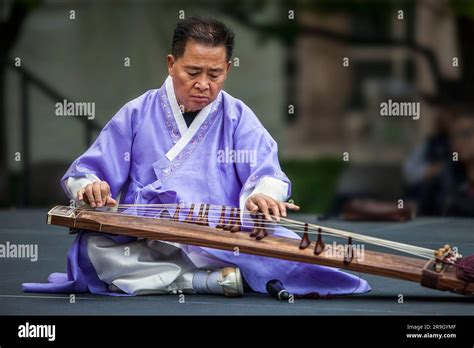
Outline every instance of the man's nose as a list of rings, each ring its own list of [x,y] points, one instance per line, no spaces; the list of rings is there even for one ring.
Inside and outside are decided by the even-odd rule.
[[[210,87],[209,85],[209,81],[207,77],[205,76],[203,77],[201,77],[195,84],[195,88],[199,89],[201,91],[205,91],[209,89]]]

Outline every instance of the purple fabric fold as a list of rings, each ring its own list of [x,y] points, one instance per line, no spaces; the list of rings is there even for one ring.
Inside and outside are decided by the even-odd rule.
[[[107,284],[100,280],[87,254],[87,248],[86,244],[88,231],[80,231],[77,235],[69,250],[67,258],[67,273],[52,273],[48,278],[48,283],[23,283],[22,288],[24,292],[46,293],[90,293],[114,296],[129,296],[128,294],[118,293],[109,291]],[[122,244],[128,243],[136,240],[136,238],[123,236],[116,236],[101,234],[110,238],[117,243]]]

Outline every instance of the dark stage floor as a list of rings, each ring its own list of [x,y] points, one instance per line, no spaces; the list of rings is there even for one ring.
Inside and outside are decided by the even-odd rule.
[[[70,304],[68,294],[28,294],[21,291],[21,282],[44,282],[50,272],[65,271],[67,250],[73,239],[68,233],[67,229],[45,224],[47,209],[21,210],[0,211],[0,244],[12,243],[17,244],[37,244],[39,257],[35,263],[28,259],[10,258],[0,258],[0,315],[98,315],[102,314],[135,315],[303,315],[474,315],[474,299],[424,288],[415,283],[367,275],[363,275],[370,283],[373,289],[369,294],[326,300],[297,300],[293,303],[281,303],[269,296],[258,294],[248,294],[242,298],[230,299],[220,297],[196,295],[186,295],[184,303],[179,303],[177,296],[145,296],[129,298],[121,298],[84,294],[77,294],[76,303]],[[336,221],[326,221],[322,224],[407,243],[435,249],[448,242],[452,245],[457,246],[464,255],[474,254],[474,219],[436,218],[420,218],[407,223],[351,223]],[[307,221],[315,221],[315,217],[299,215],[295,218]],[[398,303],[398,294],[404,294],[404,304]]]

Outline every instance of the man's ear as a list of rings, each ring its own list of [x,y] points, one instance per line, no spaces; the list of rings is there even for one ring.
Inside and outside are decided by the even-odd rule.
[[[170,76],[172,76],[174,64],[175,62],[174,56],[170,54],[171,55],[167,55],[167,62],[168,72]]]
[[[230,70],[231,66],[232,65],[230,60],[229,60],[226,67],[224,80],[227,79],[228,74]]]

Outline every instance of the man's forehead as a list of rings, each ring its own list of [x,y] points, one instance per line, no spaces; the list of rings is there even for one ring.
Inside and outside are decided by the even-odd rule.
[[[182,58],[186,61],[193,63],[193,60],[199,59],[199,61],[215,61],[216,64],[222,64],[221,60],[222,61],[226,62],[226,49],[224,45],[214,46],[202,43],[197,42],[193,40],[188,40],[185,47]],[[195,62],[196,63],[200,62]]]
[[[219,72],[224,70],[222,66],[222,64],[211,64],[211,65],[204,63],[205,64],[193,63],[189,63],[183,65],[185,69],[196,70],[200,70],[207,69],[207,70]]]

